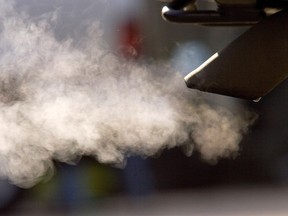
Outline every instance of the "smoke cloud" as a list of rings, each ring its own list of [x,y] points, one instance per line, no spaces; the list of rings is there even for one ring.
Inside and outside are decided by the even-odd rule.
[[[53,170],[53,160],[72,163],[84,155],[92,156],[102,163],[120,164],[131,154],[150,156],[164,149],[183,145],[187,145],[199,151],[204,159],[211,161],[237,153],[241,139],[254,119],[255,115],[245,111],[236,114],[219,107],[214,107],[208,104],[199,93],[187,89],[181,76],[173,71],[166,62],[129,62],[118,57],[107,49],[103,40],[102,32],[97,22],[92,23],[81,40],[66,39],[57,39],[53,30],[53,22],[57,22],[57,14],[33,19],[23,12],[16,11],[11,1],[0,0],[0,7],[0,178],[6,178],[18,186],[25,187],[33,186],[48,172]]]

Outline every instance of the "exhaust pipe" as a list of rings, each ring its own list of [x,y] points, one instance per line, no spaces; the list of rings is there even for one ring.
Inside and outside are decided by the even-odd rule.
[[[252,100],[257,100],[267,94],[288,77],[288,11],[284,10],[265,18],[242,35],[220,52],[215,54],[195,70],[188,74],[185,78],[186,83],[188,87],[202,91],[230,96]]]

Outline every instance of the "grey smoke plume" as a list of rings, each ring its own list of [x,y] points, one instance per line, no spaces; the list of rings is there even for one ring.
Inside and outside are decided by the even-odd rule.
[[[122,163],[128,154],[135,154],[150,156],[163,149],[183,145],[190,145],[197,149],[202,155],[204,159],[212,161],[222,157],[227,157],[239,150],[239,142],[253,120],[253,114],[246,112],[236,115],[222,108],[209,106],[200,95],[186,88],[182,77],[178,74],[173,72],[167,63],[151,62],[149,64],[128,62],[116,56],[105,47],[99,26],[96,22],[88,28],[86,36],[77,42],[72,39],[60,40],[55,37],[51,23],[57,21],[57,15],[33,20],[28,16],[15,10],[11,2],[0,0],[0,7],[0,172],[0,178],[7,178],[13,183],[23,187],[29,187],[37,183],[46,172],[53,169],[53,159],[69,163],[84,155],[92,156],[104,163]]]

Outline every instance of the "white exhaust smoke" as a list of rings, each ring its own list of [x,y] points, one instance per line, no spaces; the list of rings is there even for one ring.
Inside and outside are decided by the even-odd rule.
[[[23,187],[29,187],[37,183],[46,172],[53,169],[53,159],[68,163],[76,160],[83,155],[89,155],[104,163],[122,163],[128,154],[135,154],[150,156],[165,148],[171,148],[185,144],[193,146],[201,153],[204,159],[214,161],[222,157],[227,157],[239,150],[239,143],[243,135],[255,118],[254,114],[246,112],[236,115],[221,108],[213,108],[203,101],[200,95],[186,88],[183,78],[179,74],[173,73],[171,68],[165,63],[139,64],[125,61],[110,52],[103,45],[102,34],[97,22],[91,25],[86,34],[81,40],[77,41],[70,39],[64,41],[57,40],[49,23],[53,22],[58,17],[43,18],[33,21],[29,16],[14,9],[11,1],[0,0],[0,178],[7,178],[16,185]]]

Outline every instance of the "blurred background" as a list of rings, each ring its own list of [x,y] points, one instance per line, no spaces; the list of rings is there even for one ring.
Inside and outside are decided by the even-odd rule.
[[[288,121],[287,109],[288,105],[288,86],[287,82],[280,86],[267,96],[257,103],[213,95],[206,95],[210,100],[232,109],[236,109],[241,105],[259,114],[259,119],[242,141],[240,154],[234,159],[224,159],[215,164],[209,164],[201,160],[196,151],[191,157],[186,157],[182,150],[178,148],[163,151],[159,156],[151,158],[129,157],[125,168],[117,168],[100,164],[92,158],[83,158],[76,166],[57,163],[54,176],[30,189],[21,189],[4,180],[0,180],[0,215],[162,215],[287,215],[288,211],[287,203],[288,199],[288,145],[287,141]],[[103,31],[104,37],[111,50],[129,61],[138,61],[143,58],[159,61],[165,60],[171,62],[176,71],[180,72],[184,76],[198,66],[213,54],[223,48],[245,31],[248,27],[204,27],[185,24],[173,24],[163,21],[161,17],[161,8],[165,4],[155,0],[119,0],[115,1],[101,0],[18,0],[16,5],[18,9],[22,9],[28,12],[30,16],[36,16],[61,9],[61,16],[55,27],[58,39],[67,37],[68,32],[76,37],[83,25],[87,25],[94,20],[99,20]],[[210,8],[215,7],[213,1],[199,1],[201,7]]]

